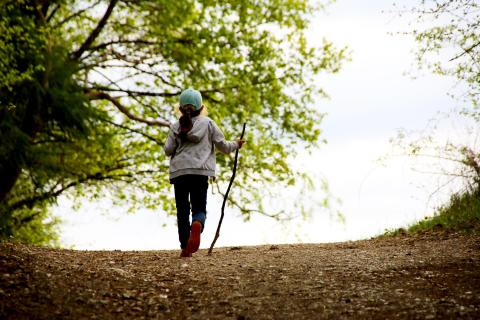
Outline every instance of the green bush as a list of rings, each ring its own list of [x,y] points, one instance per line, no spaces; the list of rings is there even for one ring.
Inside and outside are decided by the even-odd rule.
[[[475,189],[466,191],[467,192],[452,195],[450,201],[445,205],[437,209],[433,217],[427,218],[409,226],[407,230],[403,228],[386,231],[385,236],[393,236],[403,234],[421,233],[427,231],[438,231],[442,230],[455,231],[480,232],[480,187],[476,187]]]
[[[480,230],[480,188],[476,188],[475,190],[466,192],[462,194],[454,194],[447,205],[440,207],[436,212],[434,216],[419,222],[409,227],[407,232],[418,232],[430,230],[443,229],[454,230],[458,231],[465,230]]]

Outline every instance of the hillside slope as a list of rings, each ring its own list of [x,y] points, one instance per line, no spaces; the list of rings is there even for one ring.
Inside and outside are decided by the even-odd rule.
[[[212,257],[202,250],[190,259],[178,259],[178,251],[146,251],[142,252],[104,251],[91,252],[53,249],[8,243],[0,244],[0,318],[5,319],[212,319],[336,319],[340,318],[365,319],[397,319],[480,318],[480,235],[435,233],[411,237],[404,236],[346,243],[222,248],[215,250]]]

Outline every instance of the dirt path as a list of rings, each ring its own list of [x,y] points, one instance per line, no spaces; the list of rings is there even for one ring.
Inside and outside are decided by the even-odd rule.
[[[321,245],[291,245],[227,248],[217,249],[210,258],[203,250],[190,259],[179,259],[177,251],[124,252],[120,251],[87,252],[83,251],[58,250],[7,243],[0,245],[0,319],[186,319],[337,319],[342,318],[363,319],[447,319],[451,318],[480,319],[480,235],[436,234],[428,235]]]

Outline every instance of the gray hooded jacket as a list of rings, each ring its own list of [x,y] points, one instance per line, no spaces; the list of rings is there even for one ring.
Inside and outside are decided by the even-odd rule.
[[[238,148],[238,143],[234,141],[226,141],[223,134],[214,121],[207,117],[202,116],[192,117],[193,128],[187,133],[188,141],[182,142],[179,137],[180,129],[179,121],[175,122],[172,126],[164,147],[165,154],[170,157],[170,179],[183,175],[192,174],[210,176],[215,176],[216,165],[215,156],[215,146],[223,153],[230,153]]]

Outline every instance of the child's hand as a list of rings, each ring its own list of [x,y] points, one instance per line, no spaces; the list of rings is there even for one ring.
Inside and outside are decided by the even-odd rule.
[[[243,144],[247,141],[239,139],[235,142],[237,142],[239,149],[242,148]]]

